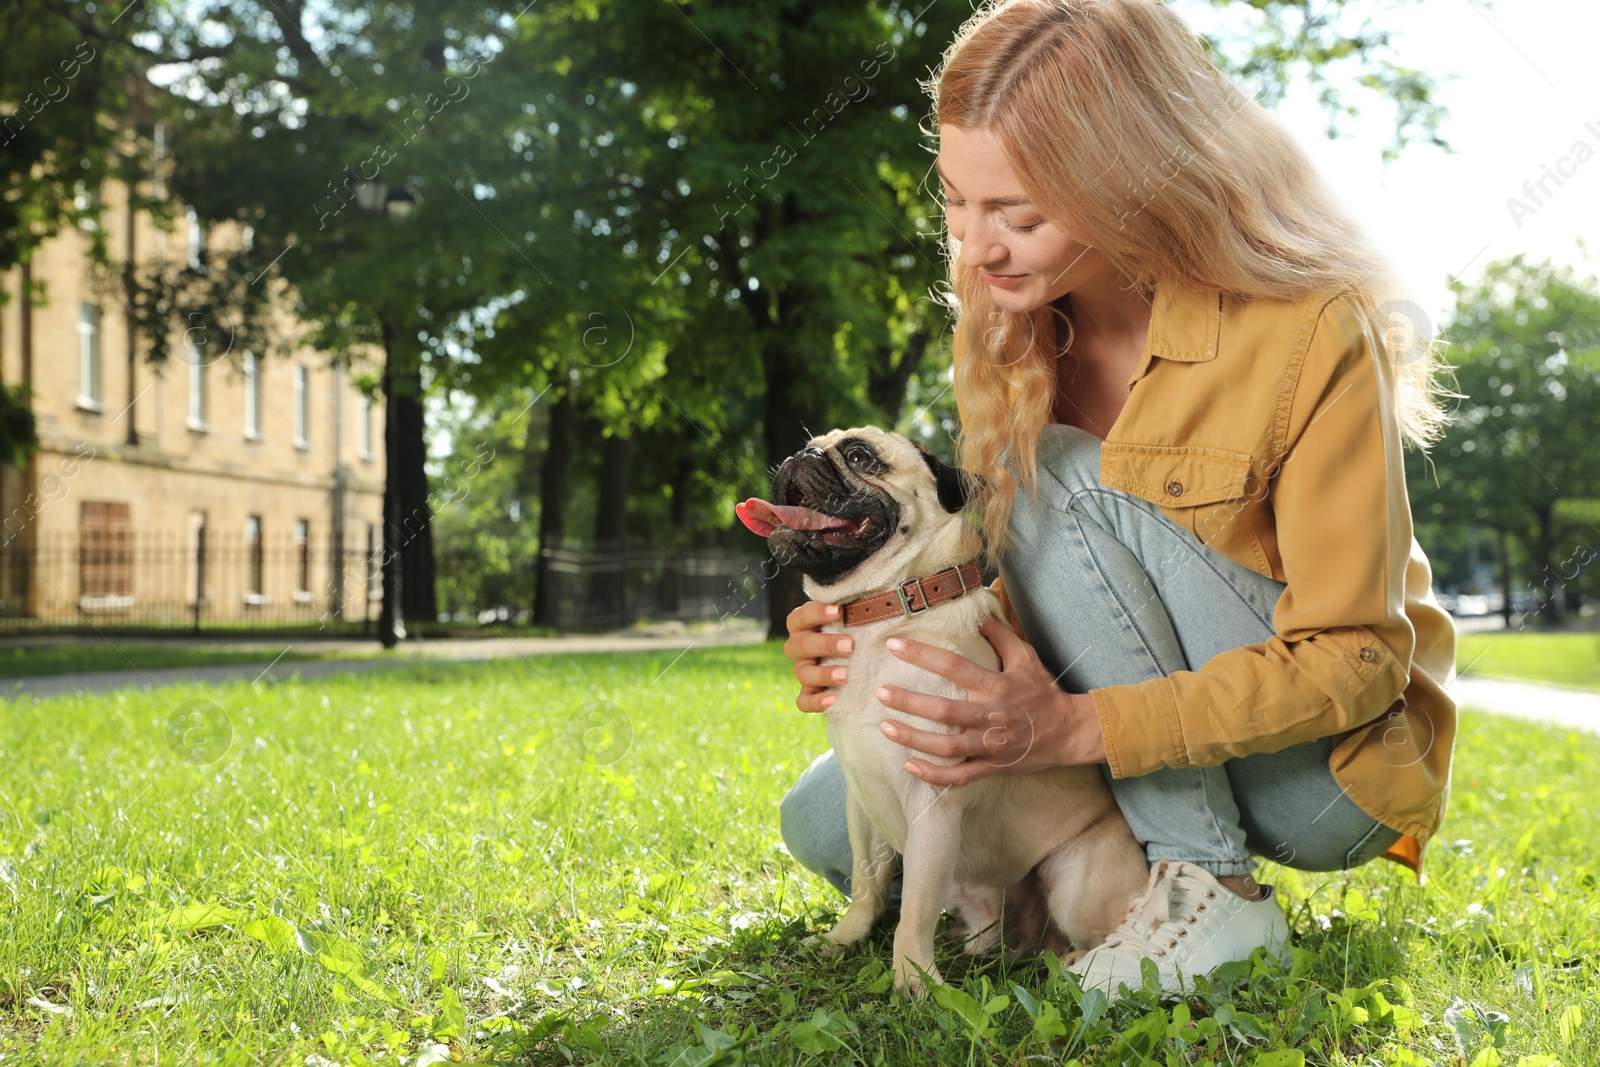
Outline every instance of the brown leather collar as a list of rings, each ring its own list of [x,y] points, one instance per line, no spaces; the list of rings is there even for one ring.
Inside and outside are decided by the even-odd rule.
[[[934,604],[955,598],[983,587],[979,562],[974,559],[927,576],[909,579],[887,592],[857,599],[843,604],[843,623],[847,626],[861,625],[889,618],[919,614]]]

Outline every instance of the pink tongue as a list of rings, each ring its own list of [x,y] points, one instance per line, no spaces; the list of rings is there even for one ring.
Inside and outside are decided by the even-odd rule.
[[[736,505],[736,514],[749,529],[761,536],[768,537],[777,526],[785,526],[795,530],[813,530],[844,529],[852,527],[853,523],[849,520],[829,515],[809,508],[773,504],[758,498],[751,498]]]

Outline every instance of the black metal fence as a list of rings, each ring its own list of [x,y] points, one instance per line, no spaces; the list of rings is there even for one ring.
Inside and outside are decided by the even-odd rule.
[[[102,632],[246,633],[258,630],[312,632],[335,636],[374,634],[381,604],[380,546],[349,541],[336,549],[328,539],[222,537],[199,529],[186,536],[134,531],[117,538],[46,532],[27,545],[19,539],[0,546],[0,634]],[[645,620],[713,620],[741,616],[765,619],[766,585],[774,571],[772,561],[717,547],[671,550],[649,543],[597,548],[570,546],[546,552],[555,628],[576,631],[622,628]],[[455,629],[530,624],[536,578],[533,558],[494,568],[474,555],[445,553],[436,562],[439,621]]]
[[[545,574],[553,604],[553,625],[562,630],[586,631],[624,628],[644,619],[675,619],[687,622],[742,617],[765,619],[768,606],[768,585],[776,570],[772,560],[718,547],[692,547],[669,550],[654,541],[629,545],[575,546],[544,550]],[[531,565],[517,577],[526,591],[521,604],[532,604],[533,569]],[[441,576],[463,568],[463,560],[446,556],[440,560]],[[441,581],[441,610],[450,614],[459,609],[447,605],[452,582]]]

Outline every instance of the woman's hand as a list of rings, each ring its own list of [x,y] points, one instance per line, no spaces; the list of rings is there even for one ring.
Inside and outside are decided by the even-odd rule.
[[[820,665],[820,658],[848,655],[854,648],[854,640],[846,635],[822,632],[821,628],[825,623],[839,621],[838,606],[808,600],[790,612],[786,619],[790,636],[783,646],[785,655],[793,661],[793,671],[802,688],[796,704],[803,712],[822,712],[837,699],[827,688],[843,683],[847,674],[843,665]]]
[[[884,706],[959,727],[961,733],[945,734],[917,729],[887,718],[879,726],[885,735],[915,751],[945,757],[966,757],[964,763],[940,767],[918,758],[905,763],[907,771],[934,785],[961,785],[1001,772],[1026,773],[1063,765],[1107,762],[1102,732],[1091,699],[1085,694],[1068,694],[1059,689],[1033,647],[993,614],[979,628],[1000,657],[1001,671],[990,670],[946,649],[903,638],[890,639],[890,652],[961,687],[969,697],[965,701],[888,686],[879,687],[875,694]]]

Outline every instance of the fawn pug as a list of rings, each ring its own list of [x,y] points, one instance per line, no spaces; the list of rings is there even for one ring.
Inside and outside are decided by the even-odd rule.
[[[801,570],[808,598],[844,606],[841,620],[824,626],[825,633],[850,632],[855,642],[848,676],[825,713],[828,735],[848,785],[847,821],[853,861],[850,904],[834,928],[813,941],[837,951],[857,946],[886,908],[897,852],[903,857],[900,921],[894,936],[893,963],[897,991],[921,993],[919,970],[939,982],[933,953],[938,917],[949,908],[970,953],[999,948],[1083,952],[1103,941],[1147,882],[1147,861],[1096,766],[1062,766],[1039,772],[995,774],[959,787],[934,786],[904,770],[910,756],[949,766],[961,760],[917,753],[887,738],[878,727],[887,716],[924,730],[951,733],[959,728],[886,707],[872,695],[882,683],[963,700],[967,695],[952,682],[894,656],[884,642],[897,634],[950,650],[990,670],[999,670],[998,655],[978,627],[1000,604],[981,582],[977,561],[982,539],[962,513],[981,485],[976,476],[949,466],[907,436],[859,426],[818,436],[777,468],[769,502],[754,498],[737,505],[739,518],[767,541],[774,560]]]

